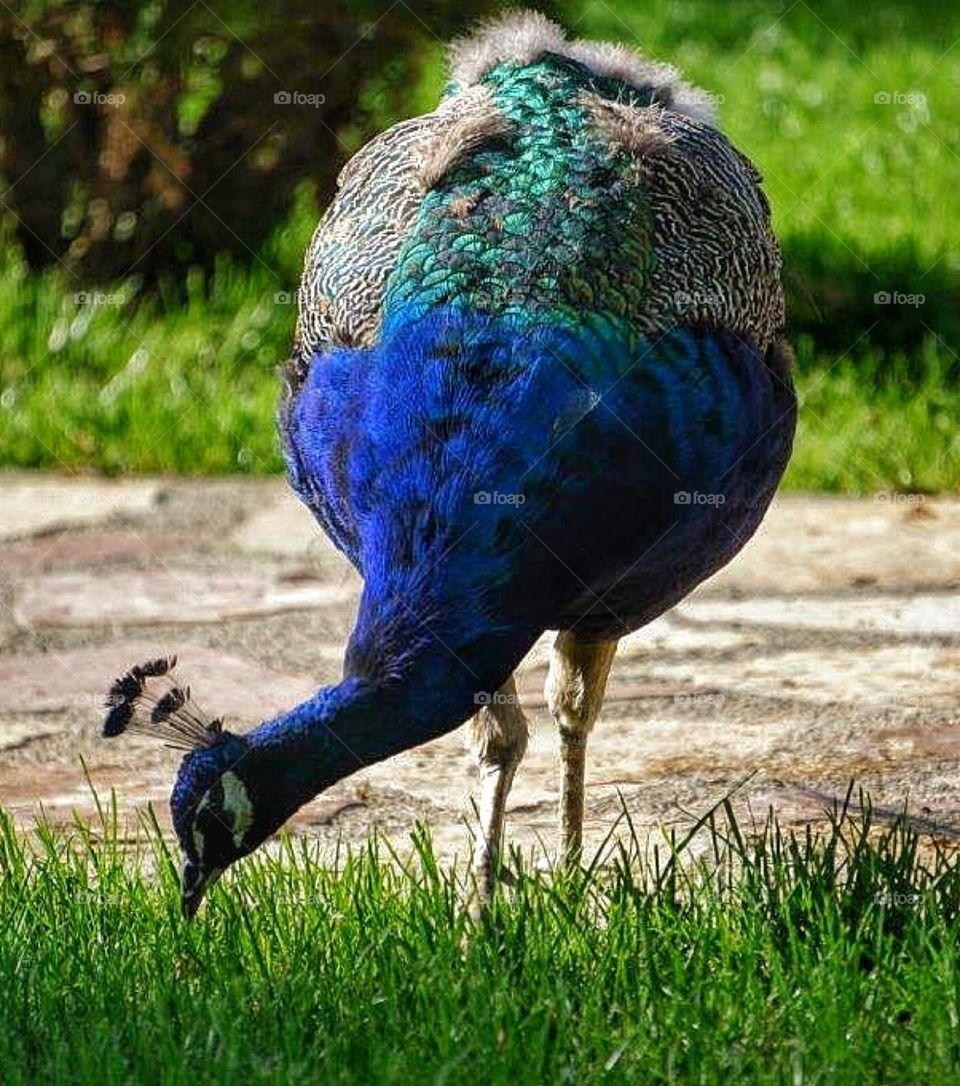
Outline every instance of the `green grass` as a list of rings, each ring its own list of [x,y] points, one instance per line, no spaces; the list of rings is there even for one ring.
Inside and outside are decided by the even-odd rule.
[[[279,391],[278,368],[289,352],[296,307],[273,301],[278,292],[265,276],[222,263],[207,285],[199,274],[190,281],[185,301],[165,307],[162,299],[121,307],[108,303],[77,306],[52,274],[37,278],[19,290],[20,319],[0,327],[4,391],[0,392],[0,460],[10,465],[99,469],[108,472],[268,472],[280,470],[273,416]],[[100,292],[105,299],[125,296],[126,283]]]
[[[797,378],[800,411],[795,450],[783,484],[786,489],[838,491],[861,494],[885,492],[956,492],[960,478],[960,433],[955,422],[960,415],[960,393],[954,360],[945,350],[930,342],[913,358],[900,351],[887,356],[875,349],[834,361],[828,356],[813,357],[810,342],[801,340]]]
[[[182,283],[168,283],[144,298],[137,277],[102,287],[68,283],[57,269],[31,275],[13,245],[0,251],[0,463],[21,466],[93,468],[109,472],[273,472],[281,469],[273,419],[279,389],[278,368],[288,356],[296,317],[295,297],[303,255],[316,221],[311,191],[305,187],[295,213],[267,244],[261,259],[248,268],[222,257],[208,276],[198,268]]]
[[[738,2],[720,5],[704,0],[621,0],[609,3],[567,3],[569,12],[583,15],[577,32],[634,42],[654,57],[677,64],[691,80],[720,97],[718,112],[725,131],[760,166],[772,204],[777,230],[789,252],[795,239],[814,237],[829,245],[831,237],[849,247],[848,259],[854,262],[904,247],[914,248],[917,260],[933,263],[955,242],[960,193],[953,181],[960,144],[960,120],[952,106],[959,61],[952,47],[960,33],[960,14],[940,4],[881,3],[872,7],[870,18],[838,0],[815,3]],[[874,101],[878,93],[923,94],[925,101],[899,104]],[[954,272],[960,271],[960,253],[945,258]]]
[[[949,48],[960,35],[960,15],[941,6],[882,3],[865,19],[848,5],[741,2],[718,6],[705,0],[599,3],[582,0],[564,5],[577,34],[633,41],[654,57],[674,61],[694,80],[718,96],[722,125],[762,169],[784,251],[792,337],[801,344],[798,383],[806,406],[787,486],[849,491],[957,489],[960,452],[948,426],[960,407],[960,309],[956,304],[960,249],[954,246],[960,202],[955,176],[960,144],[960,118],[950,109],[960,71],[960,55]],[[287,356],[296,307],[274,302],[275,294],[295,290],[302,255],[317,215],[315,194],[305,188],[291,218],[247,267],[221,261],[214,270],[140,299],[136,279],[103,288],[72,281],[60,270],[28,275],[8,235],[0,237],[0,464],[149,472],[273,472],[281,468],[273,426],[277,365]],[[424,78],[412,91],[411,108],[423,108],[440,87],[439,48]],[[875,304],[879,292],[923,295],[922,304]],[[923,95],[923,101],[877,103],[877,93]],[[74,295],[83,290],[107,297],[101,304],[76,304]],[[360,136],[350,128],[343,133],[352,146]]]
[[[148,828],[136,864],[125,856],[111,811],[96,828],[18,836],[9,818],[0,818],[0,1074],[5,1082],[316,1082],[333,1083],[752,1082],[959,1082],[960,865],[940,848],[922,851],[916,834],[900,822],[871,830],[871,814],[837,810],[825,835],[788,837],[769,821],[747,834],[723,805],[704,820],[710,859],[690,864],[680,841],[641,862],[635,844],[608,850],[607,862],[570,879],[520,874],[518,885],[475,929],[460,908],[456,879],[436,865],[425,833],[416,834],[413,858],[405,863],[374,845],[341,860],[339,874],[319,863],[306,840],[286,839],[279,857],[254,857],[222,880],[192,926],[180,920],[173,862],[155,828]]]

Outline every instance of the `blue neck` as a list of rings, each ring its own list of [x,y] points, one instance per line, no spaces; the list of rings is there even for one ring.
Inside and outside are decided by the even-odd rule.
[[[397,614],[396,605],[386,604],[369,588],[364,594],[358,622],[348,649],[342,683],[319,690],[313,697],[250,732],[247,738],[253,763],[259,763],[257,776],[270,794],[270,805],[275,809],[277,826],[317,794],[356,771],[431,740],[459,726],[477,711],[478,695],[496,690],[510,675],[537,636],[538,631],[514,632],[512,636],[495,634],[463,643],[448,621],[442,629],[457,648],[443,646],[411,615]]]
[[[363,574],[365,587],[344,663],[344,681],[252,733],[253,746],[285,751],[278,770],[302,802],[345,775],[452,730],[476,712],[480,694],[494,692],[507,679],[544,627],[541,601],[551,600],[547,590],[530,599],[517,591],[516,578],[530,537],[506,515],[504,507],[475,500],[478,492],[514,493],[523,490],[525,471],[542,451],[528,452],[528,438],[547,449],[557,404],[581,411],[582,389],[560,366],[561,389],[536,395],[537,411],[531,411],[521,396],[536,372],[541,383],[558,370],[551,336],[531,345],[513,324],[444,311],[419,322],[409,315],[384,333],[377,349],[333,351],[312,365],[306,384],[281,412],[281,428],[292,482],[332,538]]]

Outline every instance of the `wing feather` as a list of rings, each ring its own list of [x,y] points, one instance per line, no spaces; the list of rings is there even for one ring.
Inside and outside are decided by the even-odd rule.
[[[316,230],[308,250],[299,295],[299,318],[295,337],[292,382],[299,387],[313,356],[336,346],[370,346],[377,341],[386,284],[427,193],[457,162],[490,139],[507,135],[509,128],[486,86],[473,86],[448,98],[432,113],[399,123],[373,139],[348,162],[340,174],[338,192]]]
[[[779,340],[784,328],[784,306],[780,276],[780,250],[772,230],[769,204],[760,186],[760,173],[716,127],[656,104],[644,108],[585,91],[580,100],[596,136],[630,156],[634,181],[642,188],[654,222],[654,263],[656,270],[647,287],[641,311],[631,314],[638,327],[655,336],[671,326],[700,324],[728,330],[756,341],[763,351]]]

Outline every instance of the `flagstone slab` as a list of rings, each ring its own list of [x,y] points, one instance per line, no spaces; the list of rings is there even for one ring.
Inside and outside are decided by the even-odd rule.
[[[140,641],[119,640],[102,646],[14,656],[0,657],[0,747],[8,736],[4,716],[21,713],[48,714],[80,710],[97,720],[102,716],[104,696],[113,680],[135,664],[161,656],[178,655],[178,671],[190,687],[195,701],[208,713],[247,726],[294,705],[312,694],[318,684],[309,676],[282,673],[266,667],[242,654],[218,650],[187,641],[174,643],[147,639]],[[105,744],[105,752],[115,744]]]
[[[303,556],[319,545],[328,545],[332,551],[334,546],[328,542],[319,525],[310,512],[285,484],[274,493],[264,494],[256,510],[233,534],[233,543],[244,551],[285,556]]]
[[[852,777],[893,813],[909,797],[911,810],[943,827],[960,821],[960,504],[951,499],[787,497],[777,499],[766,521],[741,557],[674,611],[622,641],[602,713],[590,739],[585,837],[588,851],[601,842],[625,807],[641,840],[660,838],[661,826],[682,832],[735,784],[746,779],[732,803],[746,824],[772,806],[784,826],[818,822]],[[141,660],[174,653],[200,707],[241,732],[308,697],[323,682],[337,681],[360,580],[281,480],[176,480],[164,481],[156,499],[131,520],[124,508],[59,525],[80,530],[14,536],[0,532],[0,803],[26,827],[42,807],[53,820],[69,823],[75,808],[96,827],[97,813],[81,757],[102,800],[116,789],[122,824],[153,803],[162,825],[169,830],[168,798],[181,755],[143,737],[101,739],[102,698],[112,679]],[[358,847],[378,828],[403,850],[418,819],[429,821],[441,857],[466,854],[477,780],[468,731],[460,729],[430,744],[355,773],[301,809],[290,825],[334,850],[337,840]],[[509,801],[508,843],[526,850],[554,846],[557,816],[556,730],[542,695],[553,634],[544,634],[518,670],[518,688],[531,725],[530,743]],[[34,479],[21,473],[0,479],[0,522],[5,515],[4,488]],[[130,640],[110,632],[120,623],[130,629]]]
[[[0,721],[0,753],[6,753],[24,747],[38,739],[56,735],[62,730],[57,723],[32,720]]]
[[[879,495],[867,498],[853,498],[788,494],[777,496],[754,537],[728,566],[706,581],[700,592],[781,593],[870,586],[885,589],[916,585],[960,585],[960,502],[955,498],[930,498],[918,495]]]
[[[26,538],[0,543],[0,582],[13,583],[28,575],[54,569],[90,568],[123,563],[143,563],[158,559],[169,560],[172,556],[190,549],[190,540],[171,532],[117,526],[112,528],[87,528]]]
[[[23,626],[77,626],[177,624],[206,623],[273,614],[294,609],[330,607],[352,598],[351,587],[306,577],[287,583],[269,572],[231,571],[208,571],[164,567],[153,570],[119,570],[107,574],[92,572],[57,572],[26,578],[16,589],[14,611],[17,621]]]
[[[161,488],[156,480],[108,480],[38,475],[18,475],[0,475],[0,539],[12,539],[106,520],[117,515],[141,517],[153,510]]]
[[[876,586],[884,588],[920,584],[960,584],[960,500],[912,495],[878,495],[865,498],[822,497],[788,494],[776,498],[759,530],[737,558],[703,585],[701,593],[818,591],[826,588]],[[233,534],[233,543],[243,551],[291,557],[307,555],[320,562],[344,562],[309,512],[284,483],[277,481],[276,491],[262,491],[257,508]]]
[[[102,807],[109,805],[111,790],[116,789],[119,807],[122,812],[121,824],[134,831],[137,825],[136,812],[145,810],[149,802],[154,804],[162,824],[169,826],[168,804],[169,784],[165,774],[158,772],[140,772],[124,767],[110,767],[87,763],[87,771],[77,758],[67,763],[16,764],[5,767],[0,784],[0,803],[20,824],[28,826],[40,818],[55,825],[69,825],[77,815],[95,826],[98,821],[98,798]],[[96,791],[91,791],[91,781]]]
[[[306,574],[322,578],[329,583],[347,586],[358,596],[362,586],[361,578],[345,556],[340,553],[324,533],[310,512],[296,497],[287,486],[273,493],[265,494],[254,513],[233,533],[231,540],[233,546],[248,554],[265,556],[273,559],[300,560],[302,571]]]
[[[707,597],[689,600],[678,605],[676,614],[700,623],[811,628],[850,631],[869,631],[894,635],[945,635],[960,636],[960,589],[951,592],[918,594],[904,597],[885,595],[825,598],[812,596],[758,597],[747,599],[723,600]]]
[[[705,659],[690,661],[651,660],[648,671],[655,678],[711,686],[727,695],[771,699],[788,699],[812,704],[855,703],[864,708],[915,710],[946,709],[955,711],[960,704],[960,645],[950,646],[905,643],[893,646],[864,645],[857,648],[826,645],[811,649],[774,652],[754,651],[743,655],[733,666],[730,661]]]

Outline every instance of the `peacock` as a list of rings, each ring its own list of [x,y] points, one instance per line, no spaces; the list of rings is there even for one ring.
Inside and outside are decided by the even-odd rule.
[[[263,843],[302,805],[347,775],[467,723],[479,768],[479,824],[473,862],[475,893],[486,902],[495,889],[508,793],[527,744],[528,725],[516,692],[515,669],[544,631],[556,631],[544,693],[560,739],[559,856],[576,865],[582,851],[585,757],[619,639],[665,612],[733,557],[758,527],[789,460],[796,417],[777,245],[758,171],[717,128],[709,96],[627,46],[574,40],[540,13],[514,10],[450,45],[449,79],[437,109],[380,133],[348,162],[307,252],[293,351],[284,371],[278,419],[289,482],[332,541],[362,574],[363,588],[339,683],[242,735],[200,711],[168,658],[134,667],[112,686],[105,735],[143,728],[185,751],[170,803],[183,857],[182,904],[189,917],[220,873]]]

